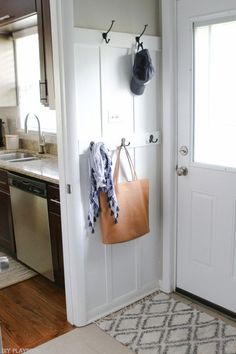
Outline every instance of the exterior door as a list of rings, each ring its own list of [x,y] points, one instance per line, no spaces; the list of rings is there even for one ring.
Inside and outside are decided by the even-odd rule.
[[[236,40],[236,0],[178,0],[177,6],[178,58],[178,208],[177,263],[177,287],[236,313]]]

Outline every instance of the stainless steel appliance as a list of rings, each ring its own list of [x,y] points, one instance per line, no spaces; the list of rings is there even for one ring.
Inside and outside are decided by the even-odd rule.
[[[29,178],[9,173],[9,177],[10,193],[12,209],[16,248],[17,258],[25,264],[51,280],[54,281],[51,247],[49,226],[47,200],[47,194],[46,183]]]

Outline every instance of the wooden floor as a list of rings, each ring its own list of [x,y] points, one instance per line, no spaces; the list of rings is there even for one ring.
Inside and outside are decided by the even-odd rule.
[[[64,291],[46,279],[40,276],[35,277],[1,290],[0,291],[0,323],[2,334],[4,353],[23,353],[23,350],[35,347],[75,328],[66,321],[66,311]]]

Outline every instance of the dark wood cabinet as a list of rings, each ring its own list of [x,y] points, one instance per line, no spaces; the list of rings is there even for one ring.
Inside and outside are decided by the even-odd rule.
[[[49,223],[50,229],[51,243],[53,263],[55,282],[58,286],[64,287],[64,273],[63,256],[62,235],[61,224],[60,201],[59,188],[57,185],[49,184],[47,188],[48,196],[48,201]]]
[[[18,20],[32,15],[36,13],[36,4],[35,0],[0,0],[0,25],[11,23]]]
[[[40,84],[40,100],[43,105],[47,106],[51,109],[55,109],[55,101],[54,84],[53,63],[52,42],[51,29],[50,6],[49,0],[36,0],[38,23],[39,46],[40,56],[40,77],[41,75]]]
[[[0,249],[6,251],[8,254],[15,255],[16,252],[15,247],[12,216],[11,205],[10,195],[9,191],[8,178],[7,172],[3,170],[0,170]]]

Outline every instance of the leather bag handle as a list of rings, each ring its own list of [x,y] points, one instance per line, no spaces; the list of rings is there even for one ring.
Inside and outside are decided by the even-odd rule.
[[[122,148],[124,148],[129,165],[132,177],[132,180],[137,180],[137,175],[135,170],[134,165],[131,158],[129,153],[126,147],[122,145],[117,149],[117,157],[114,172],[113,177],[113,181],[115,185],[116,183],[117,185],[118,181],[120,166],[120,156]]]

